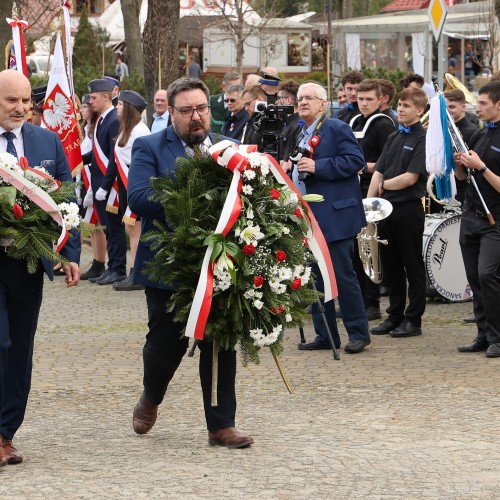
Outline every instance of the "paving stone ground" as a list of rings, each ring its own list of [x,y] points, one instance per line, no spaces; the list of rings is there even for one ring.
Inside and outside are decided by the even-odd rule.
[[[463,324],[462,318],[471,314],[471,303],[429,302],[423,322],[424,336],[400,340],[378,335],[366,351],[355,356],[341,352],[341,359],[335,362],[330,351],[298,352],[299,332],[287,331],[282,363],[295,392],[288,394],[270,355],[264,352],[261,364],[238,368],[238,427],[256,438],[250,450],[231,450],[209,447],[207,441],[197,369],[198,357],[184,359],[161,406],[157,423],[148,436],[136,436],[131,429],[131,412],[141,390],[142,366],[141,353],[146,327],[146,310],[143,292],[116,292],[109,288],[82,282],[77,288],[66,290],[61,277],[45,284],[45,296],[36,339],[32,392],[25,421],[14,442],[25,455],[25,463],[0,469],[0,498],[65,498],[308,499],[425,499],[498,499],[500,495],[500,359],[487,359],[484,354],[460,355],[455,346],[471,341],[475,335],[474,326]],[[82,261],[84,270],[91,258],[86,248]],[[304,330],[309,341],[314,337],[311,325]]]

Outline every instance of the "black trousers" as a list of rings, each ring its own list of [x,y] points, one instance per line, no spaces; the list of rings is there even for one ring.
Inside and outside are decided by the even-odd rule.
[[[28,274],[25,260],[18,260],[8,257],[4,250],[0,250],[0,433],[7,439],[12,439],[23,422],[31,385],[33,346],[42,299],[43,285],[43,265],[39,264],[34,274]]]
[[[148,326],[149,330],[143,350],[144,376],[143,382],[145,391],[148,398],[153,404],[160,404],[163,400],[169,384],[175,373],[188,347],[188,339],[182,336],[181,331],[184,325],[173,321],[174,314],[167,312],[167,304],[173,292],[172,291],[146,286],[145,291],[148,310]],[[212,342],[202,341],[199,343],[200,351],[199,371],[203,397],[207,429],[212,432],[235,425],[236,401],[235,387],[236,367],[236,351],[220,351],[218,359],[218,371],[217,406],[211,406],[212,364]]]
[[[106,210],[107,200],[102,201],[94,200],[94,205],[97,211],[99,219],[101,225],[105,226],[105,232],[107,245],[108,261],[108,266],[111,271],[126,275],[126,259],[127,245],[124,225],[121,215],[111,213]]]
[[[423,206],[419,199],[411,202],[393,203],[393,211],[389,217],[379,222],[378,229],[380,238],[388,240],[388,245],[381,245],[381,254],[384,273],[384,282],[389,290],[389,306],[386,311],[393,322],[399,322],[406,318],[417,326],[421,326],[421,319],[424,313],[426,304],[426,277],[422,253],[425,216]],[[408,305],[405,310],[407,291],[408,293]]]
[[[467,277],[470,286],[473,292],[473,305],[478,331],[478,339],[492,343],[500,343],[500,226],[498,220],[496,226],[491,226],[487,220],[479,217],[474,212],[464,211],[461,218],[460,235],[460,245]]]

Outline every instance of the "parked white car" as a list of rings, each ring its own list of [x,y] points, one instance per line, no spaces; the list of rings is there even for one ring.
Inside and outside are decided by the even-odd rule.
[[[37,76],[47,78],[49,74],[51,62],[50,55],[46,54],[34,54],[36,55],[27,56],[27,63],[29,70],[31,76]]]

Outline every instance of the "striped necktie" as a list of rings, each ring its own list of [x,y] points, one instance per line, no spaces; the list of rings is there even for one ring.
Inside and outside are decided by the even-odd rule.
[[[7,131],[2,134],[5,138],[7,141],[7,147],[6,152],[18,158],[17,150],[16,150],[13,139],[17,136],[12,132]]]

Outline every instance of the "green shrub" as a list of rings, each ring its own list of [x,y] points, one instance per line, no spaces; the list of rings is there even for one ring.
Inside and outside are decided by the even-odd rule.
[[[214,95],[221,94],[222,92],[222,88],[219,79],[213,76],[208,76],[203,80],[209,89],[210,93],[210,95]]]

